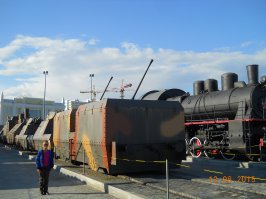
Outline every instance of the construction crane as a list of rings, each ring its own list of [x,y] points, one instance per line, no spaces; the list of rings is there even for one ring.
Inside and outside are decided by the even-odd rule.
[[[96,95],[100,93],[101,93],[105,92],[101,90],[95,90],[95,85],[93,85],[93,90],[91,91],[81,91],[79,92],[83,94],[87,93],[91,93],[93,96],[92,101],[96,101]]]
[[[96,95],[99,93],[103,93],[100,99],[100,101],[103,97],[106,91],[107,92],[109,91],[107,89],[110,83],[113,78],[114,77],[111,77],[104,91],[100,90],[95,90],[95,85],[93,85],[93,89],[90,91],[80,91],[80,93],[91,93],[93,95],[93,99],[92,97],[91,101],[96,101]]]
[[[124,84],[124,80],[122,80],[122,83],[120,88],[113,88],[110,90],[107,91],[110,92],[120,92],[120,98],[123,99],[124,99],[124,92],[127,91],[135,91],[132,89],[127,89],[131,87],[132,87],[132,83],[128,83]]]

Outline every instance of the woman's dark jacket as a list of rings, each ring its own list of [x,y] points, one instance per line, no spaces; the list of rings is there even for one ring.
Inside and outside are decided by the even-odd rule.
[[[39,150],[36,158],[36,165],[37,169],[43,169],[44,167],[44,152],[43,150]],[[53,152],[51,150],[47,150],[49,151],[49,161],[48,168],[50,171],[51,167],[52,169],[54,165],[53,156]]]

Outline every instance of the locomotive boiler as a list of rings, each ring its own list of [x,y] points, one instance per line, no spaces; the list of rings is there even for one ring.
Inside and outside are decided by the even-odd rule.
[[[218,91],[218,84],[216,79],[208,79],[204,81],[194,81],[194,95],[191,96],[187,93],[178,89],[173,89],[161,91],[151,91],[143,96],[141,100],[156,100],[179,101],[183,106],[185,113],[186,137],[188,149],[192,156],[197,157],[201,156],[203,152],[206,156],[211,157],[215,156],[218,152],[226,159],[232,159],[237,155],[244,155],[251,159],[259,159],[261,156],[261,146],[265,139],[266,119],[265,121],[266,111],[266,77],[262,75],[260,83],[258,80],[258,65],[247,65],[248,84],[242,81],[238,81],[238,75],[234,73],[226,73],[221,76],[222,90]]]

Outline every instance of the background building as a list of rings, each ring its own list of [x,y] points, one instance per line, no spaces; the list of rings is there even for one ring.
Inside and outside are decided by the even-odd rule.
[[[84,102],[77,100],[79,99],[73,100],[63,100],[65,99],[62,100],[65,106],[65,110],[76,109],[77,109],[80,105],[85,104],[89,102]]]
[[[6,123],[7,117],[11,117],[15,115],[17,115],[23,112],[25,108],[29,109],[30,118],[31,117],[38,117],[43,119],[43,99],[39,98],[31,98],[27,97],[10,99],[4,99],[4,95],[2,92],[1,97],[0,110],[1,108],[0,115],[0,125],[2,125]],[[46,116],[49,112],[54,111],[61,111],[65,109],[64,103],[57,103],[53,101],[46,100],[45,106],[45,110]]]

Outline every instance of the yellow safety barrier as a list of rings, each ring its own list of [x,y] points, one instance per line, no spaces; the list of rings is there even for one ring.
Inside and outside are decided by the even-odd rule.
[[[221,172],[210,170],[204,169],[205,172],[213,173],[217,174],[221,174],[222,176],[223,172]]]
[[[254,178],[254,179],[262,181],[266,181],[266,179],[264,178]]]

